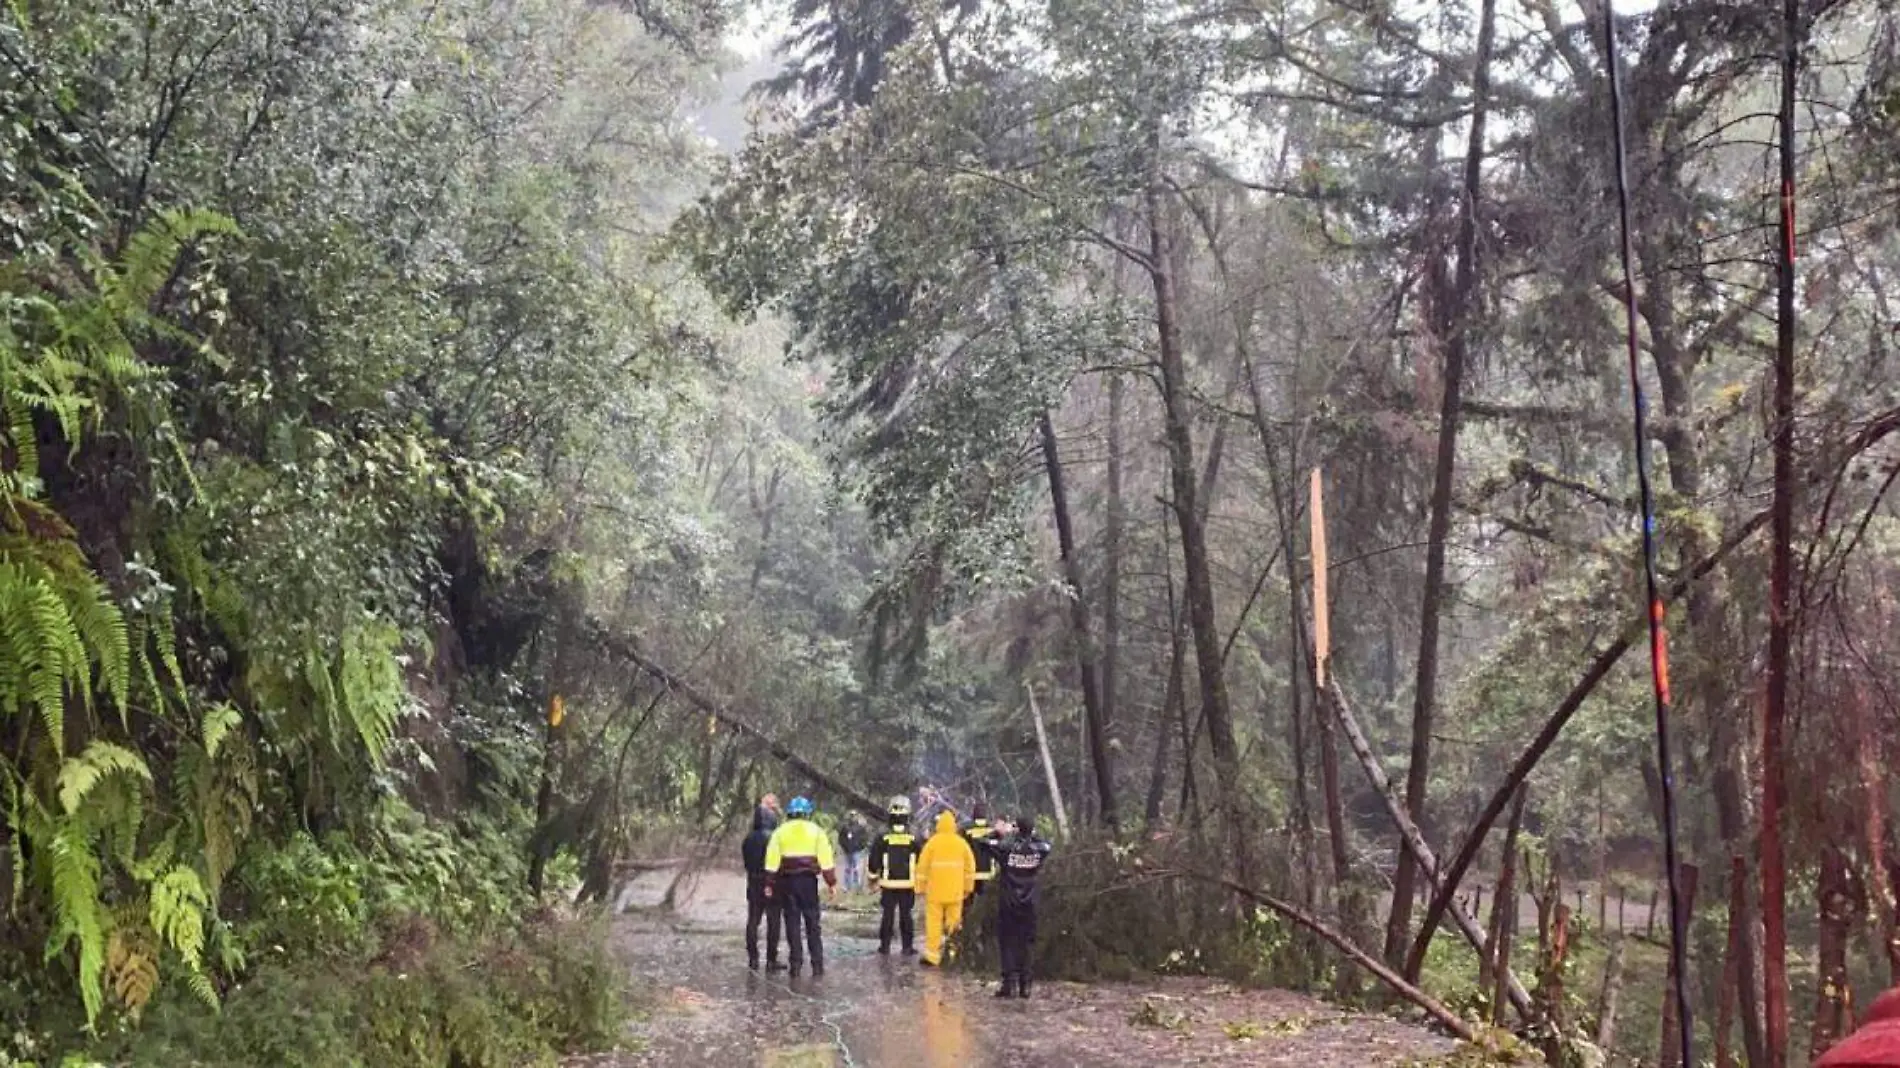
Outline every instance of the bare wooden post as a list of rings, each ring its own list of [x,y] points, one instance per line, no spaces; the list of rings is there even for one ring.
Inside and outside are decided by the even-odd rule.
[[[1653,886],[1649,901],[1645,933],[1645,937],[1651,939],[1655,938],[1655,925],[1659,891]]]
[[[1071,839],[1071,828],[1062,795],[1059,780],[1051,753],[1044,721],[1035,697],[1033,685],[1025,686],[1042,762],[1055,811],[1055,815],[1060,833],[1065,840]]]

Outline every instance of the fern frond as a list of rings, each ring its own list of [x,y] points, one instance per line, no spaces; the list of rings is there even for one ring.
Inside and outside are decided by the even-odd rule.
[[[221,1009],[221,1001],[209,975],[200,968],[189,973],[186,978],[187,986],[198,998],[214,1011]]]
[[[114,930],[108,939],[106,953],[106,980],[113,994],[136,1022],[156,990],[159,979],[157,955],[121,927]]]
[[[151,782],[151,773],[143,758],[133,751],[109,742],[93,741],[80,756],[66,760],[61,767],[58,778],[60,803],[68,815],[75,814],[84,800],[101,782],[114,775],[130,775]]]
[[[150,924],[165,943],[171,945],[194,971],[201,967],[205,940],[205,920],[210,908],[210,898],[196,871],[186,866],[175,866],[152,885],[150,899]]]
[[[130,642],[124,618],[103,583],[88,570],[74,577],[62,592],[72,623],[96,665],[102,686],[112,698],[123,720],[127,712],[130,683]]]
[[[223,703],[206,710],[202,723],[203,744],[208,758],[215,760],[225,737],[242,724],[242,715],[236,707],[228,703]]]
[[[110,310],[122,318],[142,317],[171,273],[178,254],[186,245],[206,236],[237,234],[237,226],[228,217],[209,211],[171,210],[163,212],[130,239],[115,271],[100,284]]]
[[[52,874],[53,904],[56,925],[47,945],[46,957],[50,962],[74,942],[78,943],[78,983],[89,1024],[97,1018],[103,999],[103,985],[105,929],[99,894],[99,864],[82,825],[68,820],[47,843]]]

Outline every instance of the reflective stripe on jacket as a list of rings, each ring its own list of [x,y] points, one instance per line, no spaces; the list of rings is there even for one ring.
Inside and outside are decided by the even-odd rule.
[[[774,876],[823,873],[828,883],[835,882],[833,851],[829,835],[809,819],[795,818],[784,823],[773,833],[766,850],[765,871]]]
[[[987,820],[975,820],[963,833],[970,844],[975,858],[975,879],[979,882],[991,880],[995,875],[995,863],[990,853],[984,846],[985,841],[993,838],[995,833]]]
[[[896,824],[890,831],[878,837],[872,844],[869,860],[869,872],[882,888],[896,890],[915,888],[915,860],[919,848],[917,838],[902,824]]]

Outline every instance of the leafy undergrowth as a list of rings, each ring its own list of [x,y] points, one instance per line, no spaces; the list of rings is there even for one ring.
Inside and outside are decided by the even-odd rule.
[[[1218,887],[1173,874],[1199,866],[1208,853],[1189,843],[1148,842],[1137,845],[1079,842],[1065,847],[1041,878],[1035,967],[1046,978],[1082,982],[1128,980],[1161,975],[1208,976],[1254,985],[1308,989],[1324,983],[1326,960],[1303,934],[1266,910],[1239,910]],[[967,906],[958,959],[986,974],[996,967],[995,898],[985,894]]]
[[[480,942],[436,938],[427,924],[415,923],[386,937],[382,950],[370,961],[286,960],[264,965],[228,994],[220,1011],[211,1011],[184,991],[162,993],[148,1008],[140,1025],[102,1026],[102,1035],[81,1052],[32,1060],[59,1046],[57,1038],[16,1035],[13,1054],[0,1047],[0,1065],[163,1065],[181,1068],[243,1068],[274,1063],[312,1068],[366,1068],[401,1065],[419,1068],[510,1068],[554,1064],[561,1055],[613,1049],[622,1038],[629,1008],[623,970],[607,950],[602,920],[566,920],[536,920],[510,935]]]

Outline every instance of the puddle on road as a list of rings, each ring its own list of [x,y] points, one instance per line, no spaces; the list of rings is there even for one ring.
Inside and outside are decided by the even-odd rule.
[[[841,1068],[836,1046],[799,1046],[767,1050],[761,1056],[759,1063],[760,1068]]]

